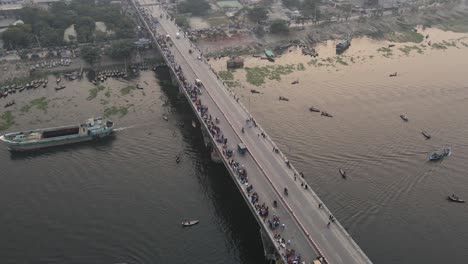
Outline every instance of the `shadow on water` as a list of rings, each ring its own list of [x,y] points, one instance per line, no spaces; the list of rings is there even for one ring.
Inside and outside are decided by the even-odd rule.
[[[192,120],[196,120],[196,117],[183,95],[179,91],[177,86],[172,84],[170,78],[169,69],[165,68],[156,69],[156,75],[162,90],[168,101],[170,107],[174,110],[173,114],[174,118],[186,124],[184,127],[178,126],[183,137],[198,153],[199,164],[197,164],[197,179],[205,194],[214,205],[217,218],[217,224],[229,238],[227,242],[232,250],[239,250],[240,263],[268,263],[263,254],[263,246],[260,237],[259,230],[260,228],[255,219],[223,164],[217,164],[211,161],[209,151],[204,143],[202,134],[199,128],[194,128],[190,125]]]
[[[46,156],[59,155],[65,152],[70,152],[85,149],[93,149],[97,151],[105,151],[111,148],[113,143],[116,136],[117,135],[113,134],[112,135],[97,141],[89,141],[76,143],[68,145],[54,146],[46,148],[28,151],[24,152],[25,151],[10,151],[10,160],[25,160],[33,158]]]

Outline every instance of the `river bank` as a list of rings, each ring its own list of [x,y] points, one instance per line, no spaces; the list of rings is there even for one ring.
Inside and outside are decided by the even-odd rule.
[[[286,34],[268,34],[257,36],[251,32],[251,34],[234,37],[220,38],[213,40],[199,40],[196,45],[208,56],[213,57],[226,56],[249,55],[261,53],[265,47],[272,49],[277,53],[283,52],[287,46],[300,44],[314,46],[322,42],[329,40],[339,41],[349,36],[353,38],[367,37],[376,40],[386,40],[394,42],[413,42],[417,44],[424,40],[424,36],[413,30],[421,24],[424,28],[433,28],[458,32],[468,32],[468,11],[465,2],[455,3],[433,4],[415,11],[406,11],[400,14],[394,14],[386,12],[381,16],[361,16],[355,15],[347,19],[337,19],[330,21],[323,21],[317,24],[311,23],[295,26]]]
[[[70,58],[70,65],[59,65],[52,67],[41,67],[41,64],[48,64],[52,62],[59,62],[62,58],[47,58],[22,60],[18,57],[10,60],[3,60],[0,64],[0,68],[4,74],[0,74],[0,86],[5,85],[14,80],[21,82],[21,80],[44,75],[45,74],[54,74],[68,72],[79,71],[80,69],[91,70],[89,69],[97,70],[124,65],[161,62],[163,61],[159,53],[153,49],[139,51],[131,57],[128,61],[113,59],[105,55],[101,57],[97,63],[91,65],[81,58],[77,57]],[[32,70],[32,67],[37,68]]]

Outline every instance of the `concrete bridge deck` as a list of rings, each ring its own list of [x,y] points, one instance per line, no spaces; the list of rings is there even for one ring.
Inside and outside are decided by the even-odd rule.
[[[228,140],[228,144],[234,151],[238,143],[244,143],[248,149],[248,153],[242,155],[236,152],[233,158],[243,165],[248,173],[249,184],[253,185],[254,191],[258,193],[260,204],[265,203],[269,208],[269,220],[273,214],[278,216],[286,227],[277,229],[281,236],[287,241],[292,241],[285,248],[294,249],[306,263],[311,263],[319,256],[323,256],[326,263],[372,263],[369,259],[340,224],[337,220],[328,227],[330,211],[325,207],[319,209],[318,205],[323,203],[311,188],[305,189],[301,184],[307,184],[293,167],[286,164],[286,157],[279,151],[274,153],[273,148],[278,148],[258,123],[249,127],[245,122],[252,117],[242,104],[229,92],[204,59],[198,60],[200,54],[189,40],[185,38],[179,28],[171,20],[166,18],[166,14],[162,6],[153,6],[156,2],[149,0],[139,0],[134,2],[141,16],[148,18],[144,22],[156,41],[156,34],[164,36],[169,35],[173,44],[166,52],[171,52],[174,57],[174,63],[180,67],[185,77],[190,83],[194,83],[196,78],[202,80],[204,87],[199,97],[202,103],[208,107],[210,115],[220,119],[219,127]],[[246,186],[240,183],[232,168],[228,163],[228,158],[222,155],[222,146],[213,141],[230,173],[262,228],[275,246],[277,251],[283,260],[286,250],[274,238],[274,232],[268,226],[267,220],[259,216],[249,198]],[[288,190],[289,196],[282,193],[285,186]],[[157,18],[160,23],[152,24],[153,18]],[[273,200],[278,201],[278,207],[273,207]],[[182,38],[176,38],[176,32],[180,32]],[[200,114],[194,108],[196,114],[201,122]],[[241,127],[245,127],[245,133],[241,132]],[[188,93],[184,90],[185,95],[190,99]],[[258,135],[265,132],[265,137]],[[191,55],[189,49],[195,50]]]

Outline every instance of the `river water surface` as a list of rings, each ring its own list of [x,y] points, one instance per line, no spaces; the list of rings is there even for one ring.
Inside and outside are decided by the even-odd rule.
[[[107,88],[99,93],[96,98],[87,98],[93,85],[84,80],[67,83],[67,89],[55,92],[52,87],[25,92],[14,97],[18,104],[12,109],[16,124],[7,131],[71,124],[83,120],[112,106],[125,108],[129,113],[121,117],[112,115],[118,129],[114,138],[93,144],[69,146],[28,154],[12,154],[2,146],[0,150],[0,200],[2,211],[0,215],[0,263],[200,263],[264,263],[263,252],[256,223],[225,169],[211,162],[204,146],[201,133],[190,126],[193,114],[175,88],[161,84],[167,77],[167,72],[161,71],[155,77],[153,72],[144,72],[130,84],[138,83],[144,87],[144,91],[135,90],[125,95],[119,90],[129,84],[111,79],[104,84]],[[376,263],[392,264],[409,263],[467,263],[468,213],[465,205],[449,203],[445,197],[453,192],[468,200],[468,148],[468,79],[468,49],[462,46],[441,51],[424,50],[425,54],[396,55],[391,58],[370,58],[379,54],[361,52],[358,43],[374,51],[379,44],[357,39],[347,57],[360,62],[346,66],[315,67],[306,63],[311,60],[294,51],[279,58],[277,64],[304,63],[307,69],[282,76],[281,82],[267,80],[265,85],[258,87],[247,84],[242,69],[234,74],[244,88],[234,88],[244,103],[298,169],[304,172],[306,179],[372,260]],[[426,162],[427,152],[451,145],[454,154],[441,162]],[[34,108],[21,112],[23,106],[42,96],[47,97],[48,107],[45,111]],[[186,229],[180,228],[180,221],[185,218],[200,219],[199,225]],[[334,118],[326,118],[307,110],[311,105],[329,112]],[[266,61],[251,58],[245,62],[248,67],[268,65]],[[333,42],[319,48],[322,57],[333,47]],[[343,181],[338,172],[338,167],[346,170],[348,178]],[[421,134],[422,129],[430,132],[433,138],[427,141]],[[279,95],[289,97],[289,102],[278,101]],[[251,87],[260,90],[262,94],[250,94]],[[400,114],[408,115],[409,122],[402,122]],[[389,79],[388,74],[396,71],[399,77]],[[180,165],[175,162],[175,155],[183,157]],[[224,61],[212,62],[220,70]],[[169,117],[168,123],[162,119],[163,114]],[[289,85],[298,78],[299,85]]]

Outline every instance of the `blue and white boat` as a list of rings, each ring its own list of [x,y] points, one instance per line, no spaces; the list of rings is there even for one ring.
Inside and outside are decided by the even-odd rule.
[[[451,152],[451,148],[444,148],[444,149],[430,153],[428,157],[428,160],[433,161],[439,160],[451,155],[452,151]]]
[[[114,126],[113,122],[109,120],[104,120],[101,118],[90,118],[84,123],[77,125],[40,129],[28,131],[11,133],[0,136],[0,139],[7,144],[9,149],[13,151],[25,151],[55,146],[70,144],[87,141],[96,140],[106,137],[112,134]]]

